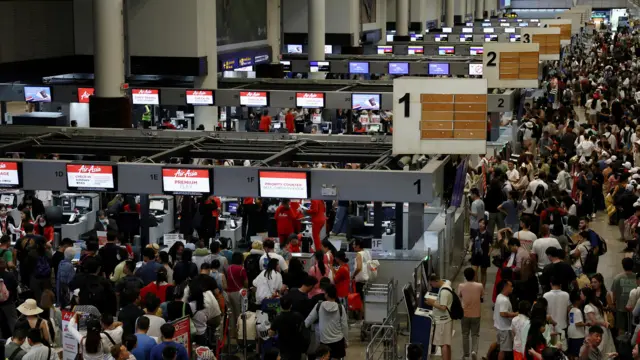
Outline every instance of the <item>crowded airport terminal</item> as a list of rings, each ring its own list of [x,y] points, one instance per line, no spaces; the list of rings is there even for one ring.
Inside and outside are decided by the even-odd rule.
[[[640,0],[4,0],[0,2],[0,360],[640,360]]]

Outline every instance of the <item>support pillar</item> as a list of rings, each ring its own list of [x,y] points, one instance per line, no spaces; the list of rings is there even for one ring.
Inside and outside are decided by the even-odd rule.
[[[124,128],[131,127],[132,119],[130,101],[125,95],[122,85],[125,81],[124,27],[123,8],[123,0],[93,0],[94,24],[94,57],[95,95],[90,98],[90,123],[92,127],[109,127]]]
[[[443,1],[441,0],[436,0],[436,24],[438,28],[441,28],[442,26],[443,5]]]
[[[409,203],[408,216],[408,249],[412,249],[417,241],[423,236],[424,232],[424,203]]]
[[[217,47],[216,14],[216,3],[211,1],[198,1],[197,12],[197,20],[204,26],[199,26],[197,37],[205,40],[200,42],[198,52],[207,56],[207,74],[195,78],[194,82],[195,88],[202,89],[213,90],[217,89],[217,76],[218,70]],[[194,109],[194,125],[197,129],[202,124],[207,131],[213,131],[218,124],[218,107],[214,106],[196,106]]]
[[[446,26],[449,27],[453,27],[454,23],[455,5],[455,0],[446,0]]]
[[[496,0],[484,0],[485,4],[485,11],[487,11],[488,15],[487,17],[489,18],[492,16],[492,12],[495,13],[496,9]]]
[[[308,61],[324,61],[325,59],[324,49],[325,43],[325,0],[308,0],[308,41],[309,45],[308,50]],[[310,78],[324,78],[324,73],[310,73]]]
[[[396,34],[400,36],[407,36],[409,28],[409,0],[396,0]]]
[[[351,44],[352,47],[360,47],[360,39],[362,31],[362,22],[360,10],[361,10],[360,0],[349,0],[350,8],[350,22]]]
[[[466,18],[467,10],[467,0],[459,0],[461,4],[460,12],[461,18],[461,22],[465,22]]]
[[[272,50],[271,63],[276,64],[280,63],[280,56],[282,48],[281,39],[281,0],[267,0],[267,41]]]
[[[395,219],[396,223],[395,234],[395,249],[404,249],[404,242],[403,238],[404,238],[403,216],[404,216],[403,211],[403,203],[395,203]]]
[[[381,35],[380,45],[386,45],[387,22],[387,0],[379,0],[379,5],[377,8],[378,13],[380,17],[381,32],[382,36]]]
[[[484,5],[484,0],[474,0],[475,2],[475,19],[483,19]]]

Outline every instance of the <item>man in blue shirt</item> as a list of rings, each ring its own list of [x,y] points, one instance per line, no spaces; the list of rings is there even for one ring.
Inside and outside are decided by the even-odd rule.
[[[600,254],[601,256],[600,241],[600,236],[596,232],[589,228],[590,219],[589,216],[585,216],[580,219],[579,226],[579,231],[586,231],[589,235],[587,240],[590,242],[591,247],[591,251],[594,255],[598,255],[594,258],[596,269],[599,259]]]
[[[171,346],[175,347],[177,351],[177,355],[176,360],[189,360],[188,354],[185,348],[182,344],[173,341],[173,337],[175,333],[175,329],[172,325],[168,324],[163,324],[160,329],[162,336],[162,342],[152,348],[150,356],[150,360],[163,360],[163,351],[166,347]]]
[[[150,324],[149,318],[142,316],[137,319],[137,326],[135,335],[137,339],[137,345],[131,353],[134,355],[137,360],[149,360],[152,348],[157,345],[156,341],[151,337],[147,335]]]
[[[135,273],[143,282],[145,286],[152,282],[156,281],[156,276],[157,270],[163,266],[163,265],[155,261],[155,251],[151,248],[145,248],[143,251],[143,259],[144,263]]]

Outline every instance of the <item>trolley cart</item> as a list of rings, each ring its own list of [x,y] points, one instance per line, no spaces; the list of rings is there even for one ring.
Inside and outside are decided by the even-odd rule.
[[[384,284],[369,283],[365,284],[363,292],[364,296],[363,302],[364,318],[360,336],[362,341],[370,338],[371,332],[371,327],[374,325],[382,325],[391,315],[392,317],[391,311],[394,304],[395,294],[395,284],[392,278],[388,283]]]

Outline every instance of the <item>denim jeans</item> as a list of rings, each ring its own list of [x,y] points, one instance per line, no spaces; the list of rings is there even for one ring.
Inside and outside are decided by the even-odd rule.
[[[337,209],[334,224],[332,229],[334,233],[347,233],[348,217],[348,207],[344,206],[338,206]]]

